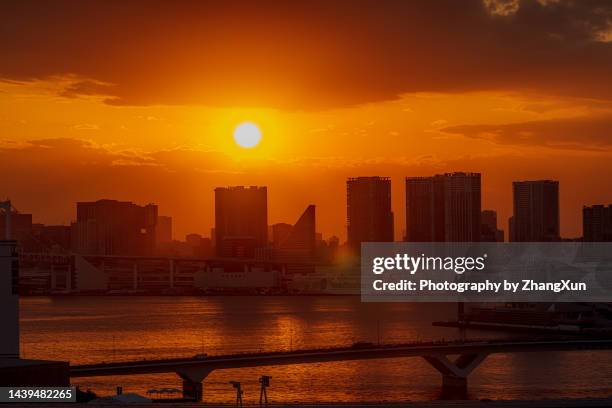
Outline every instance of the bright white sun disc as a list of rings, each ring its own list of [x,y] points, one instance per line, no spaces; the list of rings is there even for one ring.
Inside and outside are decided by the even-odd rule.
[[[262,137],[261,132],[257,125],[251,122],[244,122],[237,126],[234,131],[234,139],[236,143],[240,146],[244,148],[252,148],[258,145]]]

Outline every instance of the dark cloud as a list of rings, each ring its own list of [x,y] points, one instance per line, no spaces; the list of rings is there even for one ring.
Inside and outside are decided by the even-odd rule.
[[[342,106],[391,99],[405,92],[426,91],[455,92],[494,89],[533,89],[549,93],[602,98],[612,98],[608,77],[612,67],[612,43],[602,41],[612,18],[612,3],[604,0],[561,1],[422,1],[378,0],[252,1],[68,1],[45,2],[21,0],[0,2],[0,77],[15,81],[69,75],[78,78],[62,92],[66,96],[97,94],[108,95],[107,103],[122,105],[177,104],[249,105],[313,109]]]
[[[111,95],[114,89],[114,85],[92,80],[84,80],[76,79],[73,81],[68,83],[60,93],[60,96],[71,98],[75,98],[80,96],[103,95]],[[109,100],[113,100],[112,96]]]
[[[496,143],[511,145],[543,146],[562,149],[585,150],[612,150],[612,115],[583,117],[534,121],[497,125],[489,124],[465,125],[447,127],[440,129],[442,132],[461,135],[472,138],[478,138],[492,141]]]
[[[128,167],[138,167],[142,166],[157,167],[152,171],[172,173],[206,171],[222,171],[235,172],[237,165],[231,158],[222,153],[214,151],[206,151],[183,148],[160,150],[148,152],[136,150],[116,149],[110,147],[102,146],[88,140],[68,138],[44,138],[20,143],[8,140],[0,144],[0,161],[16,166],[20,166],[22,170],[27,168],[29,173],[62,161],[71,169],[67,172],[74,171],[74,167],[98,167],[107,170],[111,166]],[[66,172],[64,168],[58,168],[57,172]]]

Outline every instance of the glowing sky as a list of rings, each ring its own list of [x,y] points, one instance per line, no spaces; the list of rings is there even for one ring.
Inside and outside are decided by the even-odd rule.
[[[506,230],[511,208],[511,180],[551,178],[561,181],[562,235],[581,235],[581,205],[612,202],[612,88],[609,77],[612,70],[612,5],[605,1],[473,1],[459,2],[365,1],[271,2],[0,2],[0,197],[9,196],[21,211],[34,213],[35,222],[68,223],[75,217],[74,201],[111,198],[160,204],[160,213],[174,216],[176,237],[192,232],[207,233],[213,222],[213,190],[214,186],[260,184],[269,186],[270,222],[293,222],[308,204],[317,204],[318,231],[345,237],[345,180],[348,176],[371,175],[392,176],[397,238],[402,235],[404,222],[403,177],[449,171],[478,171],[483,173],[483,208],[498,209],[501,227]],[[234,126],[245,121],[255,122],[265,135],[258,147],[243,150],[233,142]]]

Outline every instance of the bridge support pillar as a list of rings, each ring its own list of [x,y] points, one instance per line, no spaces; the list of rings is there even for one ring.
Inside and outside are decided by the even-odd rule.
[[[467,396],[467,380],[470,373],[482,363],[487,356],[487,353],[476,353],[474,354],[461,354],[454,362],[450,361],[446,355],[436,355],[424,356],[424,359],[432,365],[437,370],[442,374],[442,398],[463,398]]]
[[[459,398],[465,398],[467,395],[467,378],[462,377],[458,377],[450,375],[442,375],[442,380],[441,397],[444,398],[456,399]]]
[[[182,392],[183,398],[187,398],[199,402],[203,400],[203,382],[196,382],[189,379],[183,378],[183,383]]]
[[[183,382],[182,389],[183,398],[188,398],[200,403],[204,398],[204,390],[203,381],[213,370],[209,368],[187,368],[176,373],[181,377]]]

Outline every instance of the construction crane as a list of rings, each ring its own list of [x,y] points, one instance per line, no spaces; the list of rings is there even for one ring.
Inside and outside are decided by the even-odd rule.
[[[10,199],[5,201],[1,201],[0,204],[0,209],[3,209],[5,212],[5,235],[4,233],[5,240],[10,240],[11,238],[11,219],[12,207]]]

